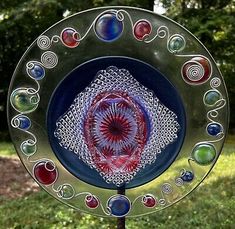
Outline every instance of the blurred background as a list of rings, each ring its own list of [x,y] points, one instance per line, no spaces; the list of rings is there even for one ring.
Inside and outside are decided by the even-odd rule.
[[[213,56],[225,79],[230,100],[230,121],[229,134],[222,155],[209,177],[192,195],[174,206],[159,213],[145,217],[127,220],[127,228],[235,228],[235,168],[234,164],[235,158],[235,114],[234,110],[235,106],[235,0],[130,0],[10,0],[0,0],[0,7],[0,228],[115,228],[115,220],[100,218],[78,213],[74,210],[64,206],[42,191],[38,187],[25,172],[18,159],[11,143],[8,130],[6,110],[7,96],[8,89],[13,72],[19,60],[30,44],[45,30],[56,22],[74,13],[94,7],[117,5],[125,5],[147,9],[167,16],[181,24],[199,38]]]

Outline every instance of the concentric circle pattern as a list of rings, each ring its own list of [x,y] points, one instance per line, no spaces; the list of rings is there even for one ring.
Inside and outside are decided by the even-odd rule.
[[[211,74],[211,65],[209,61],[204,57],[199,56],[193,58],[189,61],[184,64],[182,69],[182,73],[184,80],[188,83],[197,85],[205,82],[210,78]]]

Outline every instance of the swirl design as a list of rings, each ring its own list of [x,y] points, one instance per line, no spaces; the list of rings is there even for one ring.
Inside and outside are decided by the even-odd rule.
[[[53,191],[57,193],[57,196],[62,199],[68,200],[73,198],[75,195],[75,191],[72,185],[66,183],[66,184],[59,185],[57,188],[52,187]]]
[[[171,184],[167,183],[164,183],[162,186],[162,191],[164,194],[168,194],[172,193],[173,190]]]
[[[175,182],[176,186],[183,186],[184,184],[184,180],[183,182],[182,178],[179,177],[175,179]]]
[[[191,84],[197,85],[205,83],[210,77],[211,75],[211,65],[208,59],[202,56],[197,56],[199,57],[195,57],[188,61],[184,64],[181,71],[182,75],[183,78],[186,83]]]
[[[189,79],[189,80],[194,81],[199,81],[203,76],[205,72],[202,65],[197,63],[198,62],[191,62],[186,68],[186,74]]]
[[[58,63],[58,58],[56,54],[53,52],[51,51],[47,51],[43,53],[41,57],[41,61],[44,67],[49,68],[47,69],[51,69],[55,67]]]
[[[210,85],[212,88],[216,88],[220,86],[221,84],[221,79],[217,77],[216,77],[212,79],[211,80]]]
[[[206,106],[211,108],[207,113],[207,118],[209,121],[206,128],[208,134],[217,138],[217,139],[207,141],[212,143],[220,141],[224,138],[225,135],[223,126],[217,121],[217,119],[219,115],[219,110],[220,110],[225,107],[226,103],[226,101],[223,97],[221,93],[217,88],[221,85],[221,80],[217,77],[216,77],[212,79],[211,78],[210,85],[212,89],[209,90],[204,94],[203,101]]]
[[[44,35],[40,36],[37,40],[37,44],[40,49],[45,50],[49,49],[51,46],[51,42],[49,37],[47,36]]]

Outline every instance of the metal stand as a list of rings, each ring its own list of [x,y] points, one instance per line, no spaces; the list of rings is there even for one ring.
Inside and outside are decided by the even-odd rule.
[[[118,218],[117,221],[117,229],[125,229],[125,217],[121,217],[123,218]]]
[[[117,218],[117,229],[125,229],[125,217],[120,217],[122,218]],[[125,195],[125,186],[119,188],[117,193],[121,195]]]

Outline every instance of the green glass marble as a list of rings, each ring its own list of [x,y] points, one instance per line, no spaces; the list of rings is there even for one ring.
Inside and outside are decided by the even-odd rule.
[[[216,156],[216,152],[215,147],[209,144],[200,144],[195,147],[192,153],[193,158],[198,164],[203,165],[210,165],[208,164],[212,163]]]
[[[64,199],[69,199],[73,197],[75,193],[75,192],[72,186],[70,185],[63,185],[60,190],[59,192],[59,196],[63,198]]]
[[[13,91],[10,98],[11,103],[14,108],[15,109],[20,112],[24,113],[28,113],[36,109],[38,105],[39,101],[39,96],[36,92],[36,90],[31,88],[31,89],[20,88]]]
[[[32,140],[31,139],[24,141],[21,145],[21,150],[26,156],[30,156],[34,154],[36,152],[37,148],[35,142]]]
[[[205,94],[204,99],[205,104],[211,106],[215,104],[220,98],[221,97],[219,93],[219,92],[212,90],[214,91],[209,91]]]
[[[172,36],[169,41],[168,45],[168,49],[172,52],[178,52],[183,50],[185,46],[185,41],[183,37],[178,35],[174,35],[176,36]]]

